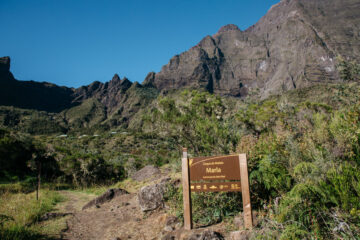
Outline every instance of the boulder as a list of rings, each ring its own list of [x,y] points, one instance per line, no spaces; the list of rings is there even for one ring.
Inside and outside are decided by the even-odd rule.
[[[81,209],[84,210],[93,206],[95,206],[99,207],[100,205],[110,201],[114,198],[128,193],[127,191],[119,188],[115,189],[108,189],[105,193],[89,202]]]
[[[138,199],[140,207],[142,211],[149,211],[164,207],[164,201],[165,183],[159,183],[161,184],[156,184],[148,186],[142,187],[138,194]]]
[[[136,172],[131,176],[132,179],[136,181],[144,181],[151,178],[155,178],[161,174],[161,171],[156,167],[152,165],[148,165]]]

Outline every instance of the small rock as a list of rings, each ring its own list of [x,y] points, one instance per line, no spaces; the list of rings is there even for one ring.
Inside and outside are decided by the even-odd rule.
[[[171,226],[165,226],[164,231],[169,232],[171,232],[175,229]]]
[[[169,226],[174,225],[179,222],[179,219],[177,217],[173,216],[168,216],[165,221],[166,221],[166,226]]]
[[[168,234],[166,235],[165,236],[160,239],[162,240],[175,240],[176,239],[174,235]]]
[[[189,237],[188,240],[221,240],[225,239],[220,235],[222,234],[213,231],[207,230],[206,230],[200,234],[194,234]]]
[[[234,225],[240,228],[244,228],[244,217],[243,213],[241,213],[235,217],[234,220]],[[252,213],[253,222],[253,226],[257,226],[259,222],[258,219],[258,212],[253,210]]]
[[[246,231],[233,231],[235,232],[231,232],[230,235],[230,240],[248,240],[248,236]]]

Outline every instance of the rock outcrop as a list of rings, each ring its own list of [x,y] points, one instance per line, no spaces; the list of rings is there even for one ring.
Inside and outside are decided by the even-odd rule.
[[[110,189],[105,192],[105,193],[89,202],[84,206],[83,206],[82,210],[88,209],[89,208],[93,206],[99,206],[105,203],[110,201],[114,198],[125,194],[127,194],[129,193],[125,190],[119,188],[117,189]]]
[[[138,199],[141,210],[145,212],[153,210],[164,207],[164,194],[166,189],[165,188],[165,183],[159,183],[161,184],[156,184],[148,186],[142,187],[139,192],[138,195]]]
[[[153,179],[157,177],[161,174],[161,171],[156,167],[152,165],[148,165],[131,175],[131,178],[136,181],[140,181],[139,182],[151,179]]]

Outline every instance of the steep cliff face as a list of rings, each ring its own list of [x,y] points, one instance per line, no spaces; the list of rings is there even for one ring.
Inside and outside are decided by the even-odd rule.
[[[183,87],[190,88],[201,88],[224,95],[244,96],[251,91],[258,91],[264,98],[270,94],[307,86],[316,83],[337,82],[339,78],[336,69],[335,56],[340,55],[355,59],[360,59],[360,0],[284,0],[271,8],[265,16],[256,24],[245,31],[242,31],[232,24],[222,27],[214,36],[206,36],[200,43],[184,53],[175,56],[156,74],[152,73],[145,79],[144,84],[151,84],[162,90],[174,89]]]
[[[110,82],[103,83],[96,81],[89,85],[81,87],[75,90],[73,95],[74,97],[74,102],[81,102],[87,99],[91,98],[95,98],[105,106],[108,110],[108,112],[112,112],[126,95],[126,91],[131,87],[133,83],[126,78],[120,79],[116,73]]]

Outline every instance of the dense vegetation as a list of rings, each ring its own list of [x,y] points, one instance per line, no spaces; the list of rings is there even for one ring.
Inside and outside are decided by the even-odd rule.
[[[203,154],[225,154],[229,152],[246,152],[249,158],[252,201],[261,210],[262,218],[260,232],[255,238],[305,239],[353,238],[360,234],[360,104],[359,97],[360,90],[357,84],[344,85],[319,86],[303,90],[290,92],[282,96],[276,96],[258,103],[249,101],[240,105],[235,119],[225,117],[221,114],[226,112],[226,107],[220,99],[206,93],[192,92],[183,92],[187,105],[181,99],[177,102],[171,98],[161,99],[160,104],[160,119],[164,120],[165,133],[181,144],[186,144],[194,155]],[[224,194],[193,194],[194,208],[198,210],[194,217],[201,224],[212,224],[236,212],[239,195]],[[181,188],[178,192],[171,190],[168,197],[171,202],[178,202],[172,205],[176,213],[181,217]],[[204,139],[196,141],[196,148],[191,141],[206,134]]]
[[[80,131],[63,135],[60,131],[52,135],[31,135],[17,132],[10,128],[1,130],[0,148],[1,182],[13,182],[14,190],[30,192],[35,188],[37,171],[35,162],[42,162],[42,181],[72,186],[83,187],[101,184],[113,184],[124,179],[143,166],[150,164],[161,166],[168,163],[175,173],[180,171],[180,149],[184,146],[188,147],[191,156],[237,153],[246,153],[248,157],[250,175],[252,202],[260,220],[259,226],[253,233],[252,237],[260,239],[278,238],[285,239],[324,239],[353,238],[360,233],[360,85],[353,83],[332,85],[320,85],[305,89],[291,91],[279,96],[274,96],[259,102],[250,96],[242,100],[217,96],[204,92],[185,90],[158,97],[146,110],[137,115],[131,128],[120,128],[112,130],[94,129],[85,135]],[[194,220],[199,225],[208,225],[224,220],[228,221],[241,210],[241,194],[221,193],[219,194],[193,194],[193,203],[195,211]],[[181,188],[168,187],[167,202],[173,212],[182,217]],[[10,213],[1,215],[1,234],[8,234],[13,227]],[[9,187],[1,186],[2,192],[9,192]]]

